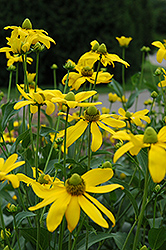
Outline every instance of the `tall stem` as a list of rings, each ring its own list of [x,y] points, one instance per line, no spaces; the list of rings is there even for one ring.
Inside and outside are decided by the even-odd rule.
[[[122,82],[124,95],[125,97],[125,67],[122,63]],[[125,60],[125,47],[123,47],[122,50],[122,59]]]
[[[147,166],[146,171],[144,186],[144,191],[142,204],[140,213],[138,219],[138,223],[135,237],[134,239],[133,250],[136,250],[137,245],[138,241],[138,237],[139,237],[140,230],[142,223],[143,218],[146,205],[148,191],[148,187],[149,173],[148,167]]]
[[[67,111],[65,123],[65,128],[64,143],[64,158],[63,171],[64,177],[66,180],[66,156],[67,150],[66,146],[67,138],[67,129],[68,119],[69,109],[70,109],[67,105]]]
[[[88,135],[88,169],[86,170],[90,170],[90,166],[91,154],[91,124],[89,124]]]
[[[7,99],[7,103],[10,99],[10,94],[11,90],[12,78],[13,71],[10,71],[9,78],[8,92]]]
[[[39,138],[40,124],[40,105],[38,105],[38,115],[37,128],[37,132],[36,147],[35,161],[36,175],[36,181],[38,178],[38,160],[39,146]]]
[[[37,52],[36,55],[36,71],[35,84],[35,93],[36,91],[38,82],[38,78],[39,66],[39,52]]]

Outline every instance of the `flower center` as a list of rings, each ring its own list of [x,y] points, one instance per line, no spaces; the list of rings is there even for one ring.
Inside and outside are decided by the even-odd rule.
[[[132,112],[131,114],[128,110],[125,115],[125,117],[129,119],[132,115]]]
[[[155,130],[151,127],[149,127],[145,129],[143,140],[144,143],[157,143],[158,141],[157,134]]]
[[[74,196],[78,196],[83,194],[85,191],[85,183],[83,179],[76,173],[75,173],[68,179],[67,179],[65,183],[66,191],[70,194]]]
[[[75,101],[75,96],[73,92],[71,90],[65,97],[64,99],[68,101]]]
[[[94,106],[90,106],[89,108],[84,111],[84,115],[85,119],[91,122],[91,121],[95,121],[99,120],[100,116],[100,113],[98,109]]]
[[[86,66],[82,68],[81,73],[83,76],[92,76],[93,72],[93,68],[92,70],[89,66]]]

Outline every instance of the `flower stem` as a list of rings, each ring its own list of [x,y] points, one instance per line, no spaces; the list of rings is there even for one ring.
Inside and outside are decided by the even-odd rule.
[[[17,243],[18,243],[19,250],[21,250],[20,241],[19,240],[18,229],[15,217],[14,213],[13,216],[13,218],[15,230],[17,239]]]
[[[122,82],[124,97],[125,95],[125,67],[122,63]],[[123,47],[122,50],[122,59],[125,60],[125,47]]]
[[[11,87],[12,79],[13,71],[10,71],[9,78],[8,92],[7,98],[7,102],[9,102],[10,98]]]
[[[157,199],[157,195],[155,199],[154,205],[153,218],[153,229],[155,226],[155,221],[156,211]]]
[[[37,128],[37,132],[36,147],[35,161],[36,175],[36,181],[38,178],[38,160],[39,146],[39,137],[40,123],[40,105],[38,105],[38,115]]]
[[[91,154],[91,124],[89,124],[88,135],[88,169],[86,170],[90,170],[90,166]]]
[[[36,52],[36,71],[35,84],[35,92],[36,92],[38,80],[39,64],[39,52]]]
[[[54,89],[57,89],[56,74],[56,69],[53,69],[53,77],[54,85]]]
[[[147,198],[148,188],[149,172],[148,168],[147,166],[146,171],[144,186],[144,191],[142,203],[141,209],[138,219],[138,223],[135,237],[134,239],[133,250],[136,250],[137,245],[138,241],[138,237],[139,237],[140,230],[142,223],[143,218],[146,205]]]
[[[64,143],[64,158],[63,156],[64,160],[63,169],[64,178],[66,179],[66,155],[67,147],[66,149],[67,135],[67,129],[68,119],[69,109],[70,109],[67,105],[67,110],[65,124],[65,128]]]
[[[125,241],[123,246],[121,250],[125,250],[127,243],[134,228],[137,222],[137,221],[136,219],[128,234]]]
[[[66,80],[64,89],[63,94],[65,94],[66,93],[68,84],[69,74],[70,71],[68,69],[67,75],[67,79]]]

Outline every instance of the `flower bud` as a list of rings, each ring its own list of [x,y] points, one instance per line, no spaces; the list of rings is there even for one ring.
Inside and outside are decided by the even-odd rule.
[[[32,25],[31,21],[27,18],[23,21],[22,26],[22,28],[25,29],[32,29]]]
[[[154,189],[154,192],[157,193],[159,192],[161,188],[159,184],[157,184]]]
[[[91,48],[92,51],[96,51],[99,47],[99,43],[95,40],[91,42],[92,47]]]
[[[143,46],[141,49],[142,52],[150,52],[151,49],[149,47]]]
[[[6,69],[9,71],[15,71],[16,69],[17,68],[13,65],[11,65]]]
[[[97,52],[101,54],[106,54],[107,53],[107,49],[105,44],[103,43],[98,47]]]
[[[154,90],[151,94],[151,97],[154,99],[156,99],[158,95],[159,94],[155,91]]]
[[[51,67],[51,69],[55,70],[59,68],[58,67],[56,64],[53,64]]]
[[[108,161],[107,161],[102,164],[102,168],[111,168],[112,170],[112,164]]]
[[[68,70],[73,70],[74,69],[76,65],[73,61],[69,59],[70,60],[67,60],[66,64],[64,66],[65,69]]]
[[[33,47],[33,51],[36,52],[42,52],[45,48],[45,46],[39,42],[37,42]]]
[[[159,66],[155,71],[155,75],[158,76],[160,76],[162,74],[162,70]]]
[[[7,208],[8,212],[13,213],[17,212],[18,210],[18,206],[13,205],[15,204],[8,203]]]
[[[145,130],[143,140],[144,143],[156,143],[158,140],[156,131],[151,127],[147,127]]]
[[[124,180],[125,178],[126,180],[126,174],[122,173],[120,175],[120,179]]]
[[[48,184],[52,182],[52,181],[49,175],[41,174],[38,178],[38,182],[41,184]]]
[[[71,90],[65,97],[64,99],[68,101],[75,101],[75,96],[73,92]]]
[[[90,106],[89,108],[88,106],[87,113],[89,115],[97,115],[98,111],[96,107],[94,106]]]
[[[141,247],[141,249],[139,250],[148,250],[148,248],[144,245],[145,246]]]
[[[94,95],[93,98],[94,101],[98,101],[99,95],[98,93]]]

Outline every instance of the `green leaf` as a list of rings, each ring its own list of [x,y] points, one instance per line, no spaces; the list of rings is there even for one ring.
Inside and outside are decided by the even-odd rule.
[[[108,85],[112,90],[113,91],[121,98],[123,95],[123,89],[119,83],[114,79],[112,79],[111,83]]]
[[[138,207],[137,203],[135,199],[131,193],[131,192],[126,189],[123,190],[124,192],[127,196],[131,202],[133,206],[135,212],[136,218],[138,216],[139,210],[138,212]]]
[[[118,248],[121,250],[125,242],[127,235],[124,231],[123,233],[121,232],[115,232],[117,233],[112,233],[112,236]],[[132,249],[131,246],[133,242],[134,238],[134,236],[132,233],[131,236],[128,241],[127,246],[126,244],[125,250],[130,250]]]
[[[29,133],[30,129],[27,130],[18,136],[16,140],[13,144],[10,150],[11,153],[14,153],[15,152],[17,147],[20,142],[20,141],[24,140]]]
[[[162,228],[153,228],[149,230],[148,236],[148,240],[150,245],[152,249],[152,250],[156,250],[160,248],[163,243],[166,242],[166,228],[164,227],[160,227]]]
[[[40,250],[44,250],[48,249],[49,244],[50,244],[52,234],[51,236],[51,234],[48,230],[42,227],[40,227],[39,244],[39,246]],[[28,241],[29,241],[34,245],[36,245],[37,239],[37,228],[19,228],[19,230],[24,238]]]
[[[133,104],[140,93],[141,92],[137,90],[137,91],[133,93],[130,95],[126,104],[126,108],[129,109]]]
[[[15,104],[15,102],[9,102],[5,104],[2,106],[2,112],[3,116],[1,124],[1,126],[3,130],[5,129],[7,124],[11,117],[17,113],[18,111],[19,110],[14,110],[14,108],[13,108]]]
[[[100,233],[96,235],[92,234],[89,235],[88,246],[88,250],[93,244],[94,246],[94,244],[106,239],[111,238],[112,238],[112,234],[108,233],[103,233],[105,232],[101,233]],[[78,246],[78,250],[84,250],[85,248],[85,238],[79,242]]]
[[[148,154],[146,150],[147,149],[142,149],[137,156],[137,158],[139,162],[140,166],[141,166],[144,173],[145,175],[146,171],[146,170],[148,166]]]
[[[29,217],[33,217],[37,215],[36,214],[32,212],[26,211],[21,211],[23,212],[19,212],[15,217],[17,226],[19,226],[20,223],[25,219]]]
[[[46,127],[42,126],[40,131],[40,135],[45,137],[50,133],[57,133],[57,131],[49,127]]]

